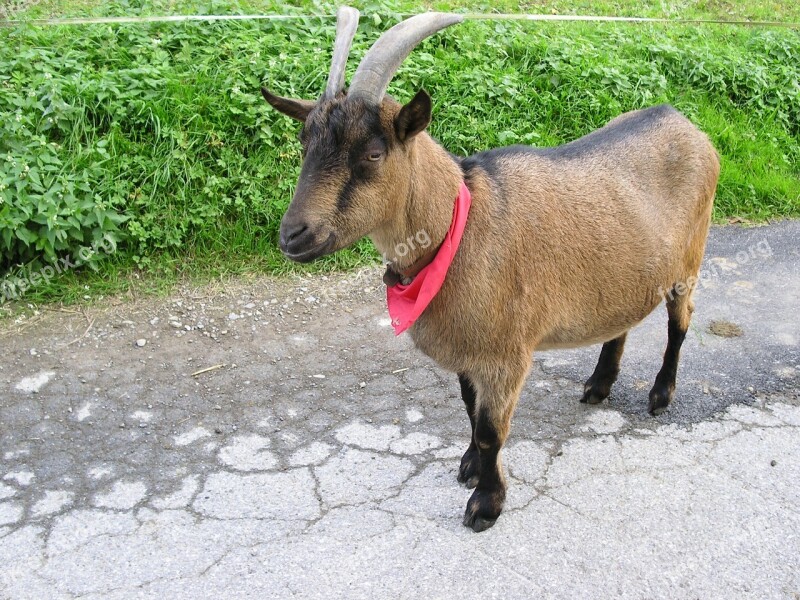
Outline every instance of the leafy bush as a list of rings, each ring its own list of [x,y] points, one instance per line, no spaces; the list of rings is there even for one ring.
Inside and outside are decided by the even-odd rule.
[[[296,184],[300,161],[296,124],[265,107],[258,90],[263,81],[279,94],[311,98],[319,96],[326,79],[334,28],[330,20],[309,18],[278,22],[229,22],[0,29],[0,273],[20,264],[35,265],[104,241],[120,248],[116,259],[144,266],[155,253],[275,256],[268,268],[281,271],[286,266],[274,252],[278,223]],[[510,143],[549,145],[565,142],[604,124],[621,112],[668,100],[708,132],[721,152],[724,162],[715,216],[759,217],[800,215],[800,65],[800,34],[791,31],[685,28],[653,26],[468,22],[424,42],[404,65],[389,92],[405,101],[421,86],[433,93],[435,112],[431,132],[451,151],[462,154]],[[369,43],[400,17],[384,15],[362,21],[350,66],[351,71]],[[351,257],[357,261],[371,250],[362,244]]]
[[[117,208],[125,202],[121,196],[97,192],[109,177],[104,164],[111,160],[105,139],[94,139],[90,145],[71,146],[67,153],[64,147],[82,115],[81,109],[64,101],[64,80],[54,79],[51,65],[59,60],[59,76],[63,79],[76,65],[72,59],[62,61],[43,49],[27,49],[4,60],[8,75],[0,75],[0,219],[0,247],[4,259],[0,266],[7,266],[12,261],[28,262],[40,258],[51,263],[66,252],[77,259],[80,249],[116,244],[119,237],[118,226],[127,219]]]

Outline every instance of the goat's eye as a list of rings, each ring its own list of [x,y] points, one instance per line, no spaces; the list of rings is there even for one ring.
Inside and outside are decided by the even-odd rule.
[[[364,168],[369,169],[378,164],[386,156],[387,148],[385,144],[380,140],[372,140],[364,145],[364,146],[360,151],[360,155],[358,161]]]

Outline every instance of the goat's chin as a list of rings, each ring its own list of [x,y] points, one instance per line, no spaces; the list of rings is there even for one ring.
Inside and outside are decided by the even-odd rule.
[[[307,263],[326,255],[331,254],[339,249],[336,243],[336,236],[332,231],[326,239],[314,246],[293,254],[284,250],[283,253],[286,257],[295,262],[302,263]]]

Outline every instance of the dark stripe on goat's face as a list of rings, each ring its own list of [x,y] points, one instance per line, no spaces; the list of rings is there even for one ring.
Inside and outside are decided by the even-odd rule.
[[[358,187],[367,182],[376,174],[380,164],[365,162],[364,158],[376,148],[384,153],[388,152],[389,142],[382,128],[378,109],[368,105],[349,103],[345,100],[328,106],[322,106],[319,111],[314,112],[307,121],[301,135],[305,153],[304,170],[315,179],[335,174],[337,179],[346,181],[336,196],[335,210],[340,213],[345,212],[353,203]]]
[[[386,145],[382,137],[375,137],[356,141],[350,148],[348,152],[348,179],[337,197],[336,208],[340,213],[345,211],[351,204],[357,187],[368,182],[374,175],[379,165],[363,161],[364,157],[372,148],[381,149],[386,152]]]
[[[352,202],[353,196],[356,186],[352,174],[351,174],[338,196],[336,204],[336,210],[340,213],[344,212]]]
[[[338,195],[336,207],[339,212],[345,211],[351,204],[357,187],[367,183],[373,178],[380,167],[380,162],[373,163],[364,161],[364,156],[373,151],[382,151],[385,155],[387,146],[381,137],[355,143],[350,149],[348,163],[348,178],[344,186]]]

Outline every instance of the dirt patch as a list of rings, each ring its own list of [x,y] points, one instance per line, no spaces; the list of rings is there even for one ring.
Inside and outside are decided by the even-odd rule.
[[[714,335],[727,338],[740,337],[743,335],[743,331],[741,327],[734,323],[722,320],[717,320],[709,322],[708,331]]]

